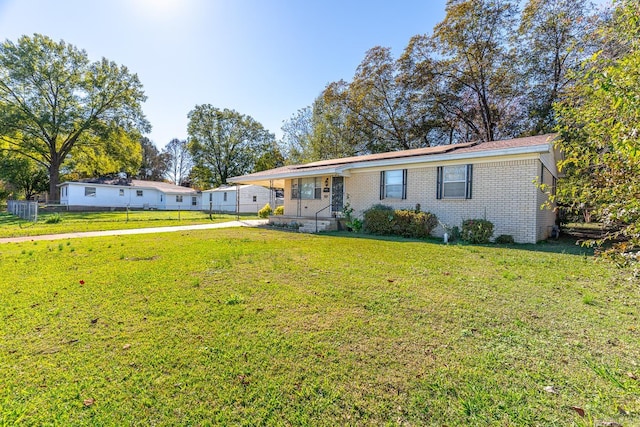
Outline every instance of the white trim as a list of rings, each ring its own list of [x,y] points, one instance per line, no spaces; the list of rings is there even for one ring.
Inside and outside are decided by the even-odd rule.
[[[550,148],[549,143],[541,145],[494,150],[490,150],[473,153],[458,153],[421,156],[413,158],[407,158],[391,159],[367,162],[355,163],[351,165],[344,165],[343,169],[351,169],[374,168],[402,165],[432,163],[449,161],[478,159],[492,157],[503,157],[520,155],[525,154],[533,154],[549,152]],[[343,171],[342,168],[336,168],[336,173],[341,174]]]
[[[502,157],[551,152],[551,143],[538,144],[540,145],[522,147],[508,148],[467,153],[450,153],[431,155],[426,155],[411,157],[404,157],[389,159],[385,159],[374,161],[355,161],[349,164],[310,170],[292,170],[263,177],[251,177],[251,176],[231,178],[229,181],[238,183],[247,182],[254,182],[269,179],[271,180],[333,175],[349,177],[352,170],[371,168],[393,167],[402,166],[406,168],[407,165],[443,162],[462,160],[480,159],[494,157]]]
[[[152,186],[121,185],[115,184],[111,184],[93,183],[87,182],[67,181],[56,185],[59,187],[66,185],[70,185],[85,186],[94,187],[115,188],[122,189],[145,190],[152,190],[161,192],[167,194],[198,194],[198,191],[193,189],[189,189],[185,187],[188,191],[163,190],[165,189]]]

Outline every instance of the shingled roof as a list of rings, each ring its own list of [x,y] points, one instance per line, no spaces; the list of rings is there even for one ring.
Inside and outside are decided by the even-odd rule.
[[[246,175],[231,178],[228,182],[239,183],[250,183],[269,186],[275,180],[280,180],[294,177],[342,174],[351,169],[378,166],[383,166],[387,164],[406,164],[450,160],[460,158],[471,158],[534,152],[549,151],[553,149],[552,144],[557,135],[553,134],[542,135],[497,141],[483,142],[471,142],[373,154],[319,161],[297,165],[290,165]]]

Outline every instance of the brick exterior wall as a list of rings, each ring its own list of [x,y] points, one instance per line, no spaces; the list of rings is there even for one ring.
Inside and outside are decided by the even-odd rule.
[[[331,192],[324,192],[325,182],[327,179],[330,187],[331,183],[331,176],[321,176],[321,184],[322,190],[320,199],[291,199],[291,179],[285,180],[284,197],[284,214],[286,215],[306,217],[315,217],[316,213],[331,204]],[[331,215],[330,209],[324,209],[319,215],[319,217],[330,217]]]
[[[345,193],[358,216],[362,216],[363,211],[376,204],[388,205],[398,209],[413,208],[419,203],[422,211],[433,212],[441,222],[449,226],[461,226],[463,219],[478,218],[486,218],[494,224],[494,237],[503,234],[512,235],[517,243],[534,243],[548,237],[555,220],[555,215],[552,211],[539,209],[547,197],[534,184],[541,172],[541,163],[539,159],[528,159],[473,163],[473,190],[472,199],[436,199],[437,166],[441,165],[409,167],[407,175],[407,200],[391,199],[380,200],[380,169],[355,171],[345,181]],[[433,233],[437,236],[442,236],[444,229],[439,226]],[[546,179],[551,180],[551,174]]]
[[[361,218],[364,211],[377,203],[400,209],[414,209],[418,203],[422,211],[433,212],[444,225],[461,227],[462,220],[474,218],[486,218],[494,224],[494,238],[502,234],[511,235],[517,243],[534,243],[549,237],[556,218],[554,210],[541,208],[548,196],[535,185],[543,171],[542,182],[551,185],[553,181],[553,173],[557,173],[551,157],[545,160],[544,169],[540,158],[527,158],[497,161],[473,162],[472,199],[436,199],[437,166],[464,164],[451,162],[431,165],[412,165],[407,168],[407,199],[380,199],[380,169],[376,168],[351,171],[351,176],[345,177],[344,182],[345,204],[347,200],[355,210],[353,214]],[[331,184],[331,176],[321,176],[322,190],[321,199],[291,199],[291,179],[285,180],[284,207],[285,215],[313,218],[318,211],[331,204],[331,192],[324,192],[325,179]],[[434,236],[442,236],[445,230],[439,225],[434,231]],[[319,218],[332,216],[330,210],[326,209],[319,214]],[[555,170],[550,171],[546,164]],[[386,168],[391,171],[397,168]]]

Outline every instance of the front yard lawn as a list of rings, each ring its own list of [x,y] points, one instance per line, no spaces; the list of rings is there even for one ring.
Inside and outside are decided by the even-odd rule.
[[[640,425],[640,325],[638,319],[640,288],[630,275],[582,255],[535,251],[535,247],[518,248],[462,246],[395,239],[385,240],[288,233],[265,229],[225,229],[157,235],[139,235],[0,245],[0,425],[198,425],[585,425],[615,422],[625,426]]]

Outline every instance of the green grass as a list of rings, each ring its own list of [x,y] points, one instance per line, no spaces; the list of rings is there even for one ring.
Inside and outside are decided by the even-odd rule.
[[[201,211],[132,211],[128,213],[124,211],[115,211],[111,212],[74,212],[44,213],[39,216],[37,223],[26,221],[5,212],[0,213],[0,238],[76,232],[139,228],[215,223],[235,220],[237,215],[221,214],[214,214],[211,219],[209,214]],[[258,219],[257,215],[250,215],[242,214],[241,218]]]
[[[206,425],[529,425],[585,426],[614,421],[626,426],[640,424],[640,326],[638,322],[639,286],[625,274],[587,256],[549,252],[547,247],[448,246],[418,241],[288,233],[262,229],[225,229],[204,231],[0,245],[0,425]]]

